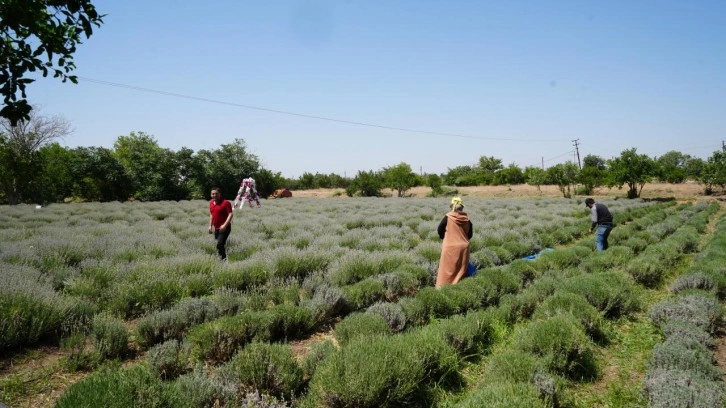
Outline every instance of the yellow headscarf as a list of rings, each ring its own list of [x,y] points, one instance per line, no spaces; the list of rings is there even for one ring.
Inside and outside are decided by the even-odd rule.
[[[452,209],[455,208],[460,205],[461,206],[463,206],[463,202],[461,198],[459,197],[453,197],[451,201],[451,205]]]

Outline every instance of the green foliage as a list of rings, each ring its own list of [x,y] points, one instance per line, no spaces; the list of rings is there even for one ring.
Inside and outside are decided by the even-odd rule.
[[[142,347],[147,347],[154,344],[171,339],[181,340],[185,331],[192,326],[217,317],[221,315],[221,311],[219,307],[208,298],[185,298],[178,303],[174,308],[150,314],[140,319],[137,325],[137,340]]]
[[[385,319],[380,314],[362,313],[352,313],[335,326],[334,336],[340,345],[344,346],[353,340],[362,337],[367,337],[390,334],[392,331]]]
[[[401,305],[395,303],[383,302],[379,302],[369,307],[365,313],[381,316],[393,332],[397,332],[401,331],[405,328],[407,321],[406,315]]]
[[[425,376],[425,368],[420,355],[421,350],[417,350],[410,341],[398,337],[385,338],[366,338],[351,344],[332,354],[321,363],[310,382],[309,391],[317,406],[353,406],[361,408],[393,407],[413,403],[415,392],[421,387],[421,383]],[[386,359],[371,359],[371,356],[386,355]]]
[[[275,267],[274,276],[281,278],[294,278],[301,282],[308,274],[325,269],[330,261],[330,256],[326,253],[318,251],[302,250],[304,251],[281,251],[274,263]]]
[[[382,176],[385,186],[397,191],[397,197],[403,197],[408,190],[416,184],[417,180],[417,176],[412,170],[409,164],[402,162],[395,166],[384,168],[382,172]]]
[[[487,368],[487,378],[497,381],[515,383],[532,383],[537,372],[545,372],[546,370],[541,360],[537,357],[530,353],[515,349],[507,349],[502,352],[493,355],[489,358]]]
[[[548,184],[556,184],[565,198],[570,198],[572,195],[572,191],[578,178],[579,168],[575,163],[570,161],[558,164],[547,169],[547,178]]]
[[[54,405],[58,408],[96,407],[118,408],[137,407],[145,407],[170,408],[179,406],[176,395],[171,386],[163,383],[156,376],[152,375],[144,365],[135,365],[128,369],[121,369],[117,367],[106,367],[86,377],[70,386]]]
[[[77,331],[62,339],[60,343],[61,348],[66,354],[61,358],[60,363],[63,368],[71,372],[83,371],[95,367],[99,360],[99,355],[86,347],[86,337],[83,332]]]
[[[359,170],[356,176],[346,188],[346,194],[350,197],[356,196],[369,197],[377,197],[381,196],[381,189],[383,185],[383,182],[380,174],[370,171],[367,172]]]
[[[185,404],[179,406],[192,408],[201,407],[212,407],[216,404],[220,404],[223,406],[233,406],[238,401],[236,388],[219,380],[216,376],[208,376],[201,365],[197,365],[190,373],[180,376],[173,384],[174,391],[179,395],[179,400]],[[269,406],[261,405],[251,405],[256,407]]]
[[[38,188],[33,186],[48,180],[43,173],[43,168],[48,163],[44,162],[45,156],[40,153],[39,149],[56,139],[64,137],[70,133],[70,123],[59,117],[47,118],[33,113],[24,121],[15,126],[4,119],[0,120],[0,188],[10,205],[15,205],[23,202],[30,198],[42,198],[43,195],[37,192]],[[8,43],[4,42],[0,49],[0,53],[4,54],[9,51],[6,47]],[[8,109],[10,105],[6,105],[4,109],[0,110],[0,117]],[[5,14],[5,8],[1,8],[0,14]],[[6,90],[10,85],[6,84],[2,89]],[[4,76],[0,69],[0,79]],[[7,27],[7,25],[0,25],[0,27]],[[7,70],[3,73],[7,76]]]
[[[308,381],[314,374],[321,362],[337,350],[335,344],[330,340],[326,340],[322,342],[313,344],[308,352],[305,356],[302,363],[302,368],[305,380]]]
[[[674,184],[684,182],[689,175],[688,172],[688,162],[692,160],[692,156],[676,151],[670,151],[656,159],[657,175],[659,179],[665,182]]]
[[[540,192],[540,186],[546,183],[547,179],[547,174],[545,170],[541,168],[532,166],[527,166],[524,171],[523,174],[527,183],[527,184],[537,186]]]
[[[91,337],[94,345],[99,354],[102,359],[122,357],[128,352],[129,333],[123,321],[107,315],[99,314],[93,320],[91,330]]]
[[[713,155],[707,159],[707,161],[703,164],[700,175],[698,178],[701,183],[705,186],[704,193],[708,195],[712,194],[714,190],[714,186],[719,186],[723,189],[726,188],[726,152],[714,151]]]
[[[386,291],[384,285],[380,281],[372,279],[367,279],[355,284],[343,287],[343,290],[345,302],[352,311],[359,310],[367,307],[379,301],[384,300]]]
[[[286,345],[254,342],[242,350],[231,360],[221,368],[221,376],[237,381],[246,386],[274,396],[283,397],[290,397],[297,394],[303,384],[303,372],[292,355],[290,347]]]
[[[399,300],[398,304],[401,305],[402,309],[405,314],[408,325],[419,326],[426,324],[429,320],[429,316],[427,308],[424,302],[417,298],[404,298]]]
[[[270,319],[268,327],[270,338],[274,340],[285,340],[298,338],[309,333],[314,326],[313,315],[309,309],[289,304],[280,304],[270,309]]]
[[[188,370],[191,351],[188,343],[182,343],[173,339],[150,348],[148,352],[146,358],[150,372],[161,379],[167,380],[176,378]]]
[[[150,312],[166,308],[170,306],[182,298],[183,294],[183,290],[178,280],[172,280],[158,274],[146,273],[134,282],[124,282],[117,285],[114,291],[110,294],[109,305],[109,310],[114,313],[122,315],[127,318],[132,317],[139,316],[146,312]]]
[[[517,349],[531,353],[542,358],[547,369],[574,379],[591,379],[597,377],[597,371],[590,341],[585,334],[581,325],[573,316],[563,315],[558,315],[543,321],[534,321],[528,324],[521,330],[515,334],[515,345]]]
[[[19,121],[28,120],[31,108],[26,99],[26,85],[35,80],[26,77],[28,72],[40,71],[45,78],[49,73],[65,82],[69,80],[73,83],[77,83],[77,77],[69,74],[76,68],[73,58],[77,45],[81,43],[83,33],[87,39],[93,34],[93,26],[99,27],[104,21],[91,2],[87,0],[66,1],[39,1],[31,3],[5,2],[0,10],[0,37],[4,38],[0,51],[0,60],[4,61],[4,65],[0,71],[0,92],[3,96],[5,105],[0,112],[0,116],[7,119],[14,127]],[[18,99],[18,91],[23,98]]]
[[[532,385],[525,383],[496,382],[484,384],[479,388],[470,393],[464,400],[457,403],[457,407],[468,408],[478,408],[482,407],[495,408],[528,408],[547,407],[552,405],[541,399],[539,391]]]
[[[425,184],[431,188],[431,197],[437,197],[443,194],[443,187],[442,189],[443,182],[441,177],[437,174],[428,174],[425,178]]]
[[[473,312],[465,315],[458,315],[440,321],[436,324],[429,325],[421,329],[421,334],[432,333],[442,337],[446,344],[450,347],[460,356],[470,356],[477,355],[491,345],[494,336],[493,333],[494,315],[489,312]]]
[[[533,316],[534,320],[542,320],[563,314],[568,314],[574,316],[582,325],[589,336],[596,341],[605,341],[605,336],[602,316],[596,308],[587,302],[585,298],[578,294],[566,292],[558,292],[547,299],[538,307]]]
[[[586,274],[575,276],[566,280],[562,284],[562,289],[574,293],[581,295],[592,305],[600,311],[605,317],[614,318],[627,315],[640,309],[641,305],[640,293],[631,281],[623,274],[616,272],[604,272],[606,273]]]
[[[194,327],[185,338],[192,346],[192,353],[194,357],[214,362],[221,362],[229,360],[237,351],[241,347],[255,340],[270,341],[270,324],[272,317],[269,312],[246,311],[238,315],[230,317],[225,317]]]
[[[625,183],[628,186],[627,197],[632,199],[639,197],[644,185],[651,181],[656,174],[656,165],[653,159],[644,154],[640,155],[636,153],[636,147],[622,151],[620,157],[615,158],[608,161],[610,177],[609,184],[613,186],[622,187]]]

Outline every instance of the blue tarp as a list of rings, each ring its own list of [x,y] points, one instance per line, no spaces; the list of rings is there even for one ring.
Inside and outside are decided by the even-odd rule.
[[[542,253],[554,251],[554,249],[552,248],[546,248],[541,251],[533,255],[530,255],[522,258],[520,259],[527,260],[533,260],[540,256]]]
[[[476,274],[477,270],[476,266],[471,262],[469,262],[467,267],[467,271],[466,276],[473,276]]]

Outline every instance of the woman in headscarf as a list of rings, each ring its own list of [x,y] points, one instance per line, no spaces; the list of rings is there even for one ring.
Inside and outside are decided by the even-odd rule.
[[[436,289],[447,284],[457,284],[466,274],[469,261],[469,241],[473,235],[473,226],[468,216],[464,211],[464,206],[461,197],[453,197],[450,206],[451,211],[448,212],[441,221],[438,227],[438,234],[443,240],[436,285]]]

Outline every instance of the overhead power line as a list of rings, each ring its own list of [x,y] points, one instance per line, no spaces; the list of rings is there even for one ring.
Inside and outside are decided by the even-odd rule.
[[[78,76],[78,80],[105,85],[175,97],[248,109],[286,115],[346,124],[413,133],[472,139],[527,142],[561,142],[565,139],[535,139],[501,138],[477,136],[412,129],[376,124],[372,123],[338,119],[317,115],[306,114],[231,102],[164,91],[107,81]]]

